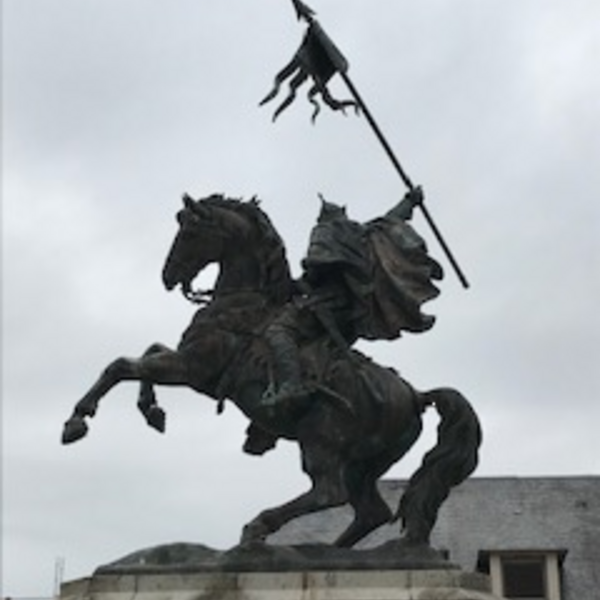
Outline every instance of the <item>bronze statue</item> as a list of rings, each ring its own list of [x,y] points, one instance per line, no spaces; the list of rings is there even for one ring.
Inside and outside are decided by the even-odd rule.
[[[412,217],[413,207],[423,202],[421,188],[413,188],[401,202],[384,216],[365,224],[358,223],[348,218],[345,209],[323,200],[321,213],[311,235],[307,255],[303,262],[304,274],[297,284],[299,292],[275,318],[265,332],[271,351],[277,389],[270,390],[265,403],[273,405],[286,399],[307,396],[301,381],[297,345],[301,339],[307,341],[325,332],[342,348],[351,347],[357,339],[396,339],[402,330],[421,332],[433,326],[434,318],[421,313],[420,304],[439,295],[439,291],[432,283],[432,279],[442,279],[442,270],[439,264],[428,256],[425,243],[407,222]]]
[[[433,320],[420,312],[420,304],[438,293],[431,280],[441,277],[440,266],[428,256],[422,240],[407,223],[413,205],[423,200],[418,188],[387,215],[363,225],[349,220],[340,207],[324,203],[320,222],[314,230],[301,282],[292,280],[282,240],[256,200],[242,201],[215,195],[197,201],[184,195],[184,206],[177,214],[179,229],[164,265],[163,280],[168,291],[180,286],[187,298],[202,303],[175,351],[155,343],[138,359],[119,358],[110,364],[76,406],[63,431],[63,444],[77,441],[87,433],[86,417],[94,417],[102,397],[120,381],[140,381],[138,406],[150,426],[164,432],[165,414],[156,401],[154,384],[187,386],[220,402],[231,401],[251,420],[245,450],[259,455],[272,447],[279,436],[299,442],[303,468],[313,483],[309,491],[281,506],[263,511],[243,528],[242,543],[263,541],[290,520],[305,514],[350,502],[355,512],[354,520],[335,543],[348,548],[384,523],[401,518],[407,544],[427,544],[440,506],[452,488],[466,478],[476,466],[481,436],[478,419],[467,400],[457,391],[445,388],[420,393],[391,369],[380,366],[350,346],[359,337],[394,339],[402,330],[425,331]],[[413,446],[422,429],[422,411],[434,404],[441,418],[437,442],[412,478],[395,514],[377,492],[376,481]],[[301,394],[276,398],[285,375],[272,362],[277,335],[287,336],[286,326],[298,329],[290,344]],[[221,267],[212,292],[195,292],[192,282],[199,272],[213,262]],[[339,235],[340,248],[335,249],[334,236]],[[351,244],[348,230],[357,236]],[[324,233],[326,222],[334,228]]]

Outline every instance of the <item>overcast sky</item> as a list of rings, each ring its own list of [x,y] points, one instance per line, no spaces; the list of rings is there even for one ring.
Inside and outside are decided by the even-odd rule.
[[[310,125],[311,106],[302,99],[271,124],[272,105],[257,108],[277,72],[296,50],[303,32],[288,0],[4,0],[3,5],[3,563],[3,596],[51,595],[56,558],[66,558],[66,580],[89,575],[95,567],[140,548],[175,541],[197,542],[224,549],[237,543],[241,527],[261,509],[284,502],[307,488],[295,445],[284,443],[260,460],[241,453],[246,423],[232,405],[218,418],[213,401],[186,390],[159,390],[169,418],[165,437],[147,428],[135,409],[136,385],[125,384],[106,397],[86,439],[68,448],[60,445],[61,424],[103,367],[116,356],[140,354],[154,340],[174,345],[195,311],[179,294],[167,294],[159,281],[162,264],[176,230],[174,217],[184,190],[197,197],[216,192],[247,197],[257,194],[286,242],[295,275],[319,208],[318,193],[347,206],[351,216],[362,221],[382,214],[404,194],[403,186],[362,118],[323,111],[316,126]],[[600,294],[600,80],[598,76],[600,5],[597,0],[339,0],[312,0],[320,21],[351,61],[350,74],[414,181],[423,185],[429,207],[473,286],[465,292],[447,266],[441,296],[427,307],[438,319],[433,331],[388,343],[363,344],[361,348],[423,390],[449,384],[470,398],[482,420],[485,436],[478,476],[600,474],[600,320],[597,300]],[[413,452],[387,474],[391,477],[409,477],[435,439],[436,415],[427,414],[427,430]],[[413,222],[440,261],[445,260],[419,214]],[[335,94],[346,95],[341,80],[334,83]]]

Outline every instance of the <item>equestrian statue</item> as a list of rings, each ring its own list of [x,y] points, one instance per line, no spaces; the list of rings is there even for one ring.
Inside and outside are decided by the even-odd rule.
[[[404,332],[424,333],[434,325],[434,318],[422,312],[422,304],[438,295],[437,281],[443,277],[441,266],[429,255],[425,243],[409,223],[414,207],[423,203],[423,192],[416,186],[385,215],[363,224],[348,218],[345,208],[322,199],[321,212],[311,234],[301,278],[292,279],[282,239],[256,199],[238,200],[216,194],[197,200],[185,194],[177,218],[179,228],[161,273],[167,291],[179,287],[187,299],[200,305],[176,350],[155,342],[139,359],[119,358],[109,364],[92,387],[76,405],[63,430],[63,443],[72,443],[87,435],[87,418],[95,417],[101,398],[121,381],[140,381],[138,407],[150,427],[165,431],[165,412],[156,401],[155,385],[186,386],[218,402],[219,410],[229,400],[250,419],[244,451],[258,456],[272,449],[280,437],[299,443],[303,469],[311,481],[311,489],[285,504],[261,512],[242,529],[241,544],[261,543],[293,518],[349,503],[355,518],[335,542],[336,547],[351,547],[383,524],[400,520],[402,539],[409,545],[427,545],[440,507],[452,488],[468,477],[476,467],[481,436],[478,418],[468,401],[457,391],[446,387],[420,392],[391,368],[382,367],[354,348],[358,339],[394,340]],[[378,493],[377,480],[413,446],[422,431],[422,412],[434,405],[440,417],[437,443],[411,478],[396,510],[391,509]],[[194,290],[194,279],[211,263],[220,266],[213,291]]]

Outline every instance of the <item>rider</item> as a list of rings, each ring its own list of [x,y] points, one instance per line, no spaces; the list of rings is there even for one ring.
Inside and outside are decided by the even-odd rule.
[[[344,208],[324,201],[318,221],[311,234],[307,255],[302,264],[304,272],[298,284],[300,294],[292,299],[266,330],[266,338],[270,352],[275,381],[265,393],[262,401],[265,406],[288,406],[307,397],[309,391],[303,381],[299,353],[302,343],[325,333],[340,347],[347,351],[357,339],[396,339],[402,330],[422,333],[433,326],[434,318],[421,312],[420,304],[438,295],[439,291],[430,280],[442,278],[442,268],[428,255],[424,241],[407,222],[412,217],[413,207],[423,202],[422,188],[414,188],[386,215],[363,224],[349,219]]]

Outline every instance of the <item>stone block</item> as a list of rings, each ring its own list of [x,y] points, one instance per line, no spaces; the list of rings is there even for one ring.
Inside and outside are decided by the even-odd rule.
[[[422,570],[382,570],[263,572],[170,572],[166,570],[160,573],[106,573],[98,572],[91,577],[62,584],[60,600],[498,600],[497,596],[491,595],[488,577],[482,574],[468,573],[455,569]]]

